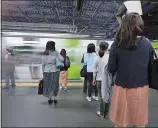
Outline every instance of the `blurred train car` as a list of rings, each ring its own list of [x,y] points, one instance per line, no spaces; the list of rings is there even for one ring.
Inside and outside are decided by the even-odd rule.
[[[68,72],[69,72],[69,79],[77,80],[80,79],[81,59],[83,55],[86,51],[87,50],[87,46],[89,43],[93,43],[97,46],[96,49],[98,52],[98,46],[100,42],[105,41],[103,40],[90,40],[70,39],[63,39],[51,38],[53,39],[48,38],[44,38],[24,37],[6,37],[3,42],[3,47],[4,45],[4,44],[8,47],[13,47],[14,53],[15,55],[18,59],[16,66],[16,70],[15,72],[16,78],[26,80],[24,81],[35,79],[41,79],[42,77],[41,59],[42,59],[41,55],[42,53],[45,49],[46,42],[49,40],[52,40],[56,42],[56,49],[60,52],[61,49],[65,48],[67,52],[67,54],[70,58],[71,62],[71,66]],[[113,41],[106,41],[110,44],[109,49]]]

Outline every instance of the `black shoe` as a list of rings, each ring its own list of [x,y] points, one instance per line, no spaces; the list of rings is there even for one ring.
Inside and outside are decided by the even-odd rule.
[[[104,117],[107,121],[109,118],[108,114],[107,113],[105,116],[104,114]]]
[[[58,101],[56,100],[54,100],[54,104],[56,105]]]
[[[48,99],[48,103],[50,106],[53,102],[54,101],[50,99],[49,101]]]

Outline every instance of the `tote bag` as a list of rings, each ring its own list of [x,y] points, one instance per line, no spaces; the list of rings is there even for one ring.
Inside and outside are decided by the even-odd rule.
[[[149,84],[149,88],[156,90],[158,90],[158,59],[156,55],[155,54],[155,59],[153,59],[149,62],[148,75]]]
[[[87,66],[85,65],[84,64],[80,71],[80,76],[82,77],[86,77],[87,73]]]
[[[59,70],[60,69],[63,67],[64,67],[64,65],[57,57],[56,59],[56,66]]]

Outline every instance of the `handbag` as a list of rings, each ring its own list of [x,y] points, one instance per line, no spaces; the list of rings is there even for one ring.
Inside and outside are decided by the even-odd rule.
[[[148,76],[149,88],[156,90],[158,90],[158,59],[155,53],[155,59],[150,60],[148,70]]]
[[[80,73],[81,78],[82,77],[86,77],[87,73],[87,66],[85,65],[81,68]]]
[[[86,77],[87,73],[87,66],[85,65],[84,64],[80,71],[80,76],[82,77]],[[81,63],[84,63],[84,53],[83,56],[81,60]]]
[[[38,90],[38,94],[41,95],[43,94],[43,80],[41,80],[39,81]]]
[[[57,57],[56,59],[56,66],[59,70],[60,69],[63,67],[64,67],[64,65]]]

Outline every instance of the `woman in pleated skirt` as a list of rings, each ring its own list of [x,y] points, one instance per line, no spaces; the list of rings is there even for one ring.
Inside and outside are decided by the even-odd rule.
[[[46,45],[46,49],[44,53],[43,52],[42,61],[43,78],[44,81],[43,86],[43,96],[47,97],[49,99],[48,102],[50,104],[54,103],[57,104],[57,97],[59,89],[59,78],[60,68],[59,70],[56,66],[56,60],[59,59],[59,61],[63,61],[64,60],[62,56],[60,55],[58,51],[55,50],[55,42],[51,41],[48,41]]]
[[[123,17],[121,24],[116,35],[115,41],[112,45],[110,51],[109,59],[108,64],[108,71],[116,78],[114,82],[112,99],[111,103],[110,116],[111,121],[115,124],[115,127],[129,127],[127,126],[145,127],[148,123],[148,64],[153,55],[153,49],[149,41],[149,40],[144,37],[140,36],[143,31],[144,24],[142,19],[140,15],[136,13],[129,13]]]

